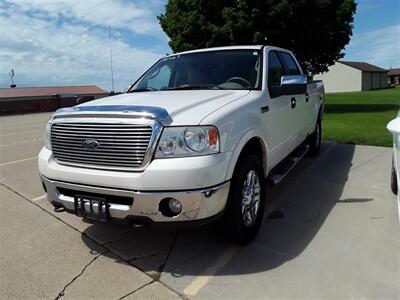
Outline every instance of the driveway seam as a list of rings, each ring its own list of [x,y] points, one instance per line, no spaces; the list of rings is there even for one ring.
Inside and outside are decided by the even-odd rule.
[[[37,154],[36,156],[31,157],[18,160],[11,161],[3,163],[0,164],[0,167],[12,164],[26,161],[31,160],[37,158]]]
[[[44,130],[42,129],[39,129],[35,130],[30,130],[18,132],[14,133],[0,134],[0,136],[8,136],[18,134],[32,132],[41,132]]]
[[[381,156],[385,154],[390,151],[392,150],[390,148],[376,155],[364,162],[350,168],[349,173],[358,168]]]
[[[22,142],[17,142],[6,144],[0,144],[0,148],[10,146],[15,146],[27,143],[38,142],[40,142],[44,140],[44,138],[37,138],[33,139],[25,140]]]

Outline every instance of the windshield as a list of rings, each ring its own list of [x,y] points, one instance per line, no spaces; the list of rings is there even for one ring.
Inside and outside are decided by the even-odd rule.
[[[261,56],[259,50],[224,50],[222,51],[209,51],[170,56],[164,58],[159,61],[142,76],[131,88],[128,92],[137,92],[167,90],[196,89],[230,89],[234,90],[251,89],[259,89],[261,85],[260,62]]]

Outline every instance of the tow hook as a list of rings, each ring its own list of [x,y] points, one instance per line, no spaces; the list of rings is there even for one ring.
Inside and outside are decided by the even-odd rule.
[[[59,213],[64,212],[65,211],[65,207],[61,206],[58,206],[54,207],[54,212]]]

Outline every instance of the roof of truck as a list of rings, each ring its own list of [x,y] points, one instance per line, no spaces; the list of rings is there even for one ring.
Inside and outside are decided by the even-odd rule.
[[[250,50],[260,50],[264,47],[272,48],[277,50],[288,51],[290,51],[286,49],[277,47],[269,45],[239,45],[235,46],[231,46],[215,47],[207,48],[197,49],[171,54],[171,56],[199,52],[214,51],[233,50],[237,49]]]

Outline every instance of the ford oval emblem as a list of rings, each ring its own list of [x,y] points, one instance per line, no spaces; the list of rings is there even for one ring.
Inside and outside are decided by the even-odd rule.
[[[100,145],[101,144],[97,141],[92,139],[87,140],[83,141],[82,146],[87,149],[97,149]]]

